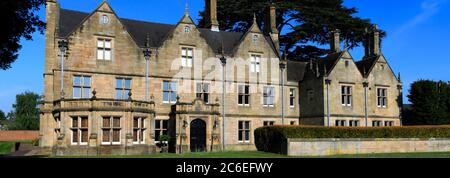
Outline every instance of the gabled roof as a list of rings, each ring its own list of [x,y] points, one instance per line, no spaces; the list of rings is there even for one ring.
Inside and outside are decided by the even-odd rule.
[[[356,64],[359,70],[363,76],[363,77],[367,77],[370,73],[377,61],[380,56],[371,56],[373,57],[368,57],[363,59],[363,60],[356,62]]]
[[[160,47],[177,25],[148,22],[143,21],[119,18],[121,22],[135,41],[139,47],[145,47],[147,35],[150,39],[149,43],[150,47]],[[245,37],[245,33],[235,32],[226,32],[224,31],[216,32],[209,29],[199,28],[201,35],[212,49],[216,52],[223,46],[224,53],[229,54],[233,54],[236,47],[240,44],[241,40]],[[88,18],[92,14],[66,9],[60,9],[59,30],[59,38],[66,38]],[[266,40],[272,48],[278,55],[279,54],[269,36],[264,36]]]
[[[293,61],[288,60],[287,63],[287,75],[288,81],[293,81],[298,82],[303,80],[305,73],[306,67],[308,63],[307,62],[303,62]]]
[[[318,65],[318,67],[320,74],[325,75],[329,75],[330,73],[333,69],[336,64],[344,53],[346,51],[341,51],[343,52],[331,53],[326,56],[322,58],[317,61]]]

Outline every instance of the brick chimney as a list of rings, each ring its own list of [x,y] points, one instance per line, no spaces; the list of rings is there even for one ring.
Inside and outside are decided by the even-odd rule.
[[[341,30],[337,29],[333,31],[332,32],[330,43],[330,49],[332,53],[337,53],[341,51],[340,46],[340,31]]]
[[[220,31],[219,27],[219,23],[217,17],[217,0],[205,0],[206,11],[205,12],[206,22],[206,26],[207,28],[211,28],[212,31]]]
[[[265,31],[267,35],[270,35],[277,49],[278,51],[279,49],[279,32],[277,28],[277,24],[276,19],[277,19],[276,12],[276,8],[274,4],[272,3],[267,9],[265,24]]]

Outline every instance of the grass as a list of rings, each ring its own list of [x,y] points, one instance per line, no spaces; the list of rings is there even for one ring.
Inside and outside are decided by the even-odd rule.
[[[0,156],[3,155],[7,155],[10,153],[12,146],[13,148],[14,143],[15,142],[0,142]]]
[[[177,154],[172,154],[168,153],[164,154],[140,155],[128,156],[119,156],[121,155],[113,156],[108,156],[88,157],[84,156],[54,157],[57,158],[450,158],[450,152],[423,153],[397,153],[375,154],[346,155],[327,156],[321,157],[291,157],[283,155],[262,152],[252,151],[246,151],[244,152],[223,152],[201,153],[188,153],[179,155]]]

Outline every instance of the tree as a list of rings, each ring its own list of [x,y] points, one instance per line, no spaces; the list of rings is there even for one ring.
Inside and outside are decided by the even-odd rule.
[[[6,116],[4,112],[0,110],[0,122],[3,121],[7,120],[6,119]]]
[[[341,29],[341,37],[347,45],[350,50],[362,44],[364,37],[366,28],[368,28],[372,25],[369,19],[363,19],[353,16],[358,12],[356,8],[348,8],[343,5],[343,0],[329,0],[325,1],[311,0],[277,0],[274,4],[277,8],[277,27],[279,32],[287,32],[280,35],[280,45],[281,51],[285,51],[291,59],[298,60],[307,61],[312,58],[317,58],[328,53],[329,49],[320,48],[325,44],[329,44],[330,32],[336,29]],[[257,22],[260,28],[264,29],[264,21],[266,14],[266,9],[272,0],[218,0],[218,18],[221,30],[244,32],[252,25],[254,13],[257,18]],[[205,11],[200,12],[199,27],[206,27]],[[383,37],[387,34],[382,30],[379,36]]]
[[[44,33],[45,23],[39,19],[38,15],[34,13],[40,9],[41,5],[45,5],[45,0],[0,0],[0,11],[2,22],[2,26],[5,27],[0,34],[0,69],[5,70],[10,68],[12,63],[18,58],[18,52],[22,47],[19,43],[22,37],[28,40],[33,40],[31,35],[38,30],[42,34]]]
[[[16,96],[16,102],[13,106],[13,111],[11,115],[9,116],[13,117],[13,123],[11,127],[9,128],[12,130],[39,130],[39,110],[38,106],[40,102],[40,96],[37,94],[30,92],[26,92]]]
[[[404,120],[409,125],[437,125],[450,124],[450,87],[447,83],[440,81],[439,82],[428,80],[421,80],[413,83],[410,90],[410,94],[407,96],[412,104],[412,108],[407,111]]]

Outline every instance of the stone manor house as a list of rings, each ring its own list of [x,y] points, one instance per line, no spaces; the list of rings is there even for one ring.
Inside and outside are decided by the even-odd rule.
[[[168,142],[168,151],[177,153],[218,150],[255,150],[253,132],[256,128],[272,125],[307,125],[364,127],[401,126],[400,116],[402,91],[400,77],[395,75],[381,51],[378,28],[374,27],[367,31],[365,57],[357,63],[346,49],[341,50],[339,31],[330,32],[331,53],[323,58],[306,62],[295,62],[280,58],[278,32],[276,26],[275,7],[269,5],[264,29],[260,29],[255,23],[246,33],[220,31],[217,17],[217,0],[206,0],[206,13],[209,28],[199,28],[189,16],[188,8],[177,24],[170,25],[120,18],[105,0],[93,11],[88,13],[60,8],[58,0],[47,0],[46,15],[47,19],[44,100],[41,107],[40,132],[40,145],[43,151],[58,155],[144,154],[157,153]]]

